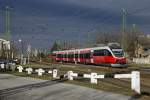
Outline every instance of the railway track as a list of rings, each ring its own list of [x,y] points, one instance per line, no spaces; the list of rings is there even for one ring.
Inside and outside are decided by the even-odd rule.
[[[133,68],[132,67],[130,68],[115,68],[102,66],[90,65],[78,64],[76,65],[72,63],[64,63],[66,64],[63,63],[61,64],[57,64],[61,66],[62,65],[66,66],[65,65],[69,66],[82,67],[89,68],[93,68],[94,69],[95,68],[101,70],[105,70],[109,71],[107,72],[112,71],[113,74],[113,72],[120,73],[125,73],[129,72],[137,70],[135,71],[139,71],[144,74],[150,74],[150,68],[144,68],[146,67],[139,68],[135,68],[137,67]]]
[[[112,84],[117,86],[126,88],[130,89],[131,87],[131,81],[129,80],[119,79],[109,78],[107,79],[102,79],[101,81]],[[141,85],[141,92],[143,93],[147,93],[147,95],[150,95],[150,86],[149,86],[142,84]]]
[[[57,66],[62,67],[60,66],[70,67],[72,68],[72,66],[74,66],[73,68],[75,68],[76,70],[76,67],[78,71],[79,69],[77,68],[81,67],[87,68],[87,69],[89,68],[101,71],[107,71],[103,73],[119,74],[117,73],[121,74],[122,72],[123,74],[128,73],[132,72],[130,71],[134,71],[136,70],[141,72],[141,79],[144,79],[145,81],[150,79],[150,75],[149,77],[150,72],[150,68],[143,68],[145,67],[139,68],[134,67],[132,68],[133,67],[127,68],[113,68],[101,66],[88,65],[78,64],[76,65],[72,63],[59,63],[53,64],[45,63],[41,63],[45,65]],[[130,91],[131,87],[131,83],[130,80],[126,79],[128,80],[124,79],[120,79],[108,78],[107,79],[103,79],[100,81],[107,83],[117,86],[122,87],[125,89],[129,89]],[[150,85],[147,85],[146,85],[141,82],[141,89],[142,93],[143,93],[149,96],[150,94]],[[148,84],[148,82],[146,83]]]
[[[0,90],[0,98],[3,98],[10,95],[17,94],[18,93],[27,91],[33,89],[47,86],[58,84],[62,82],[67,81],[65,79],[63,80],[55,80],[43,82],[39,83],[26,85],[17,87],[11,88]]]
[[[125,71],[129,71],[128,70],[127,68],[115,68],[103,66],[97,65],[85,64],[81,64],[67,63],[51,63],[41,62],[43,63],[36,62],[39,64],[43,65],[43,64],[48,66],[46,67],[51,66],[57,67],[60,66],[61,67],[62,66],[74,68],[77,67],[91,68],[103,69],[106,70],[111,70],[109,69],[116,71],[114,70],[123,71],[121,70]]]

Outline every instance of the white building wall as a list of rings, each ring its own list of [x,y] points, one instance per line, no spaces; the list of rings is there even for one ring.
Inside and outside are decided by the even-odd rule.
[[[137,63],[138,64],[150,64],[150,58],[149,57],[147,58],[133,58],[133,62]]]

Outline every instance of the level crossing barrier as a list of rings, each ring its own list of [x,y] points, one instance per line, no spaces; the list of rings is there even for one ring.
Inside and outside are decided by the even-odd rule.
[[[41,68],[37,69],[33,70],[35,69],[29,67],[27,68],[23,68],[22,66],[18,66],[17,69],[19,73],[22,73],[23,71],[28,73],[29,74],[37,73],[40,77],[41,76],[46,73],[49,75],[50,75],[51,73],[53,78],[57,78],[61,79],[62,78],[66,78],[71,81],[75,79],[73,78],[83,77],[81,78],[88,79],[86,78],[90,79],[90,83],[93,84],[98,84],[98,80],[108,78],[124,79],[128,78],[126,79],[131,79],[131,89],[135,91],[135,92],[139,94],[141,93],[140,88],[140,72],[138,71],[132,71],[131,73],[127,74],[114,74],[113,76],[111,75],[103,74],[105,75],[101,74],[100,74],[93,72],[89,74],[77,73],[72,72],[74,71],[69,71],[66,73],[62,75],[58,76],[58,70],[56,69],[48,69],[46,70]],[[5,64],[1,64],[0,67],[0,69],[5,69],[6,65],[5,67]]]
[[[91,83],[94,84],[98,84],[97,80],[100,79],[109,78],[114,78],[120,79],[123,78],[123,79],[127,78],[131,79],[131,89],[135,91],[136,93],[140,94],[141,93],[140,90],[140,72],[138,71],[133,71],[129,74],[114,74],[113,77],[110,75],[111,76],[109,77],[109,75],[98,75],[97,73],[85,74],[81,75],[81,73],[80,76],[83,76],[83,78],[89,78]],[[73,73],[73,71],[69,71],[67,72],[68,74],[67,73],[68,77],[67,75],[68,80],[72,80],[77,77],[79,76],[79,74],[77,73]]]

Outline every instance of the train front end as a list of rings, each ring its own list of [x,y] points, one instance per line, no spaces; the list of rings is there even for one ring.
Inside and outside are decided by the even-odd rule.
[[[113,45],[109,46],[111,51],[114,58],[114,62],[110,65],[113,67],[127,67],[127,63],[126,59],[124,55],[124,52],[120,45],[114,44],[116,45]]]

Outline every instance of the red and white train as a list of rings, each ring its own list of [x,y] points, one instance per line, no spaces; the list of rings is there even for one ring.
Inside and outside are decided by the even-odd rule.
[[[124,57],[124,53],[122,48],[120,47],[118,43],[109,43],[108,45],[96,47],[91,48],[77,49],[71,50],[55,51],[53,53],[50,57],[54,60],[60,62],[71,62],[80,63],[89,64],[102,65],[116,67],[125,67],[127,66],[126,62],[126,58]]]

